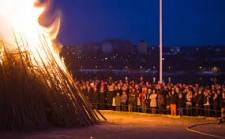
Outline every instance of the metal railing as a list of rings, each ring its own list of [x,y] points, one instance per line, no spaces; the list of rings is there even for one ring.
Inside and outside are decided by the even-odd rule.
[[[217,110],[202,108],[196,107],[192,106],[194,107],[176,107],[176,112],[178,116],[198,116],[215,117],[221,117],[221,110]],[[171,111],[171,109],[170,108],[166,108],[160,109],[158,107],[154,108],[155,113],[152,112],[153,109],[150,107],[146,105],[144,107],[143,105],[137,106],[131,106],[126,104],[122,105],[122,104],[118,107],[120,107],[120,111],[125,111],[129,112],[129,111],[129,107],[131,111],[130,112],[138,112],[142,113],[157,114],[165,114],[170,115]],[[116,110],[116,106],[112,106],[111,104],[107,103],[92,103],[93,107],[98,110]],[[183,112],[180,112],[179,114],[179,110]],[[181,114],[183,115],[180,115]]]

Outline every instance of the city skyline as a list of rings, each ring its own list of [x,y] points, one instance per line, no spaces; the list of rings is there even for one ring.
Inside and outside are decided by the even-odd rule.
[[[62,13],[62,24],[58,39],[65,45],[85,44],[85,43],[102,41],[106,39],[115,39],[130,40],[133,44],[137,44],[141,40],[145,40],[149,46],[157,46],[159,43],[158,35],[159,37],[159,8],[159,0],[122,0],[124,1],[116,0],[109,0],[105,1],[103,0],[68,0],[63,2],[59,0],[55,0],[54,3],[57,8],[61,9]],[[185,1],[176,0],[164,1],[163,2],[163,42],[164,46],[196,46],[225,45],[225,1],[219,0],[214,1],[212,0],[183,0]]]

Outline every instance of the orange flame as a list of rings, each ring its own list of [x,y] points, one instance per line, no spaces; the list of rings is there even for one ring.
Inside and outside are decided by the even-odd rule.
[[[63,61],[60,59],[59,55],[55,49],[53,43],[56,39],[59,31],[60,25],[60,15],[58,11],[53,21],[44,20],[44,16],[49,10],[53,0],[45,0],[43,3],[39,0],[0,0],[0,18],[2,22],[0,25],[0,32],[6,42],[11,44],[9,50],[13,50],[20,46],[20,50],[25,51],[29,51],[32,56],[32,61],[34,65],[38,65],[43,67],[44,65],[51,66],[52,57],[48,55],[52,55],[54,59],[61,68],[66,71]],[[47,48],[50,52],[46,52]],[[46,25],[45,24],[46,21],[48,21]]]

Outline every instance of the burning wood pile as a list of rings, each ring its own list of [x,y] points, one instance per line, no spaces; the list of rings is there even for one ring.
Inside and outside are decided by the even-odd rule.
[[[6,36],[4,31],[0,30],[1,39],[0,40],[0,128],[5,129],[11,129],[37,127],[44,127],[49,125],[64,126],[89,126],[98,123],[99,119],[91,105],[87,100],[78,90],[70,74],[65,66],[63,61],[55,49],[54,49],[51,36],[43,30],[43,28],[39,24],[33,23],[33,20],[26,20],[18,18],[18,16],[21,17],[20,13],[15,16],[17,17],[8,21],[14,21],[14,19],[19,19],[14,22],[10,22],[12,26],[12,30],[8,30]],[[17,6],[22,6],[22,10],[26,4],[31,2],[35,3],[35,0],[22,0],[14,4]],[[2,4],[8,4],[8,2],[17,0],[5,0]],[[43,4],[40,6],[44,9],[47,6]],[[29,24],[32,27],[28,29],[27,28]],[[31,9],[36,8],[31,5]],[[24,17],[28,18],[28,14]],[[11,32],[10,36],[8,32]],[[1,30],[2,25],[0,27]]]

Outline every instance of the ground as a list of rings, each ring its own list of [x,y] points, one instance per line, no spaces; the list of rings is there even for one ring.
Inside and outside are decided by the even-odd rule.
[[[63,138],[68,139],[150,139],[148,138],[155,139],[181,139],[179,138],[186,139],[194,138],[197,139],[209,139],[214,137],[207,136],[191,132],[186,129],[187,127],[195,124],[204,123],[211,123],[216,122],[216,119],[212,118],[197,117],[193,118],[187,117],[172,117],[164,115],[154,115],[138,113],[121,112],[109,111],[101,111],[103,115],[107,118],[107,122],[104,122],[99,125],[83,128],[52,128],[39,131],[35,131],[7,132],[0,132],[0,138],[3,139],[9,138],[26,139],[40,139],[59,139]],[[210,124],[193,127],[192,129],[198,131],[219,136],[225,137],[225,125]]]

